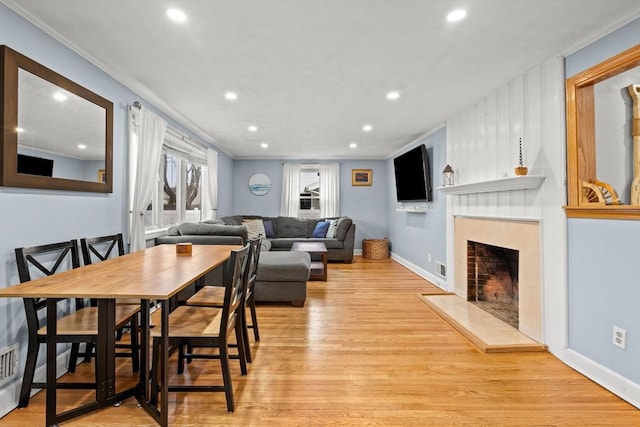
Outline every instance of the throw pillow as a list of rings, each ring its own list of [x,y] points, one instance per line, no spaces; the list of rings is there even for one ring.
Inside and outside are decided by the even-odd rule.
[[[330,223],[325,237],[328,238],[335,238],[335,233],[337,228],[337,224],[338,220],[336,219],[334,219],[329,221],[329,223]]]
[[[264,221],[263,219],[263,224],[265,232],[266,237],[269,238],[275,238],[275,234],[273,229],[273,225],[272,221]]]
[[[314,238],[323,238],[325,237],[330,223],[327,221],[322,221],[317,223],[311,237]]]
[[[265,230],[262,219],[248,219],[243,221],[243,225],[247,226],[248,234],[248,238],[253,239],[258,238],[260,235],[265,236]]]
[[[347,233],[352,223],[352,222],[351,218],[347,217],[341,217],[338,221],[335,235],[335,239],[344,241]]]

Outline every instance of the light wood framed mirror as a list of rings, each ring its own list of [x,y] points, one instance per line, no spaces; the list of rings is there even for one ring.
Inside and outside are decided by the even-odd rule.
[[[112,189],[113,127],[113,106],[111,102],[50,69],[3,45],[0,49],[0,71],[2,79],[0,114],[2,121],[2,132],[0,136],[0,186],[110,193]]]
[[[564,208],[568,217],[583,218],[618,219],[640,219],[640,205],[625,203],[627,188],[619,184],[617,190],[606,183],[609,179],[599,177],[598,163],[608,158],[619,159],[611,154],[608,148],[615,144],[625,147],[624,140],[607,140],[602,144],[598,143],[598,124],[626,131],[630,142],[628,153],[615,166],[616,170],[629,170],[629,177],[624,177],[623,182],[631,183],[633,169],[634,151],[640,150],[640,146],[636,147],[632,134],[637,135],[640,130],[640,120],[631,115],[633,103],[627,89],[628,82],[618,81],[617,77],[640,67],[640,44],[629,49],[571,77],[566,80],[567,148],[567,186],[568,204]],[[617,103],[610,105],[601,100],[598,108],[598,94],[603,92],[596,87],[613,80],[612,87],[604,86]],[[616,192],[621,193],[621,203],[609,203],[606,197]],[[613,118],[609,115],[597,116],[597,112],[619,111],[620,108],[624,111]],[[593,202],[587,197],[595,191],[602,193],[602,202],[595,198]],[[634,73],[631,77],[632,84],[636,82]]]

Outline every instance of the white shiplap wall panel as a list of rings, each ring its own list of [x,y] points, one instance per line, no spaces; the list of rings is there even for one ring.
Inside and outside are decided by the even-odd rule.
[[[542,64],[471,105],[447,122],[447,161],[455,170],[457,183],[477,182],[514,175],[514,169],[518,164],[519,157],[518,140],[523,138],[523,159],[531,174],[545,174],[544,164],[539,162],[547,156],[542,149],[541,141],[544,122],[543,118],[546,105],[543,101],[545,64]],[[540,191],[521,191],[472,194],[455,196],[452,201],[453,214],[505,218],[520,218],[539,219],[541,214],[542,195]]]
[[[518,162],[518,138],[523,137],[524,161],[531,174],[547,176],[540,189],[447,196],[447,242],[454,242],[453,216],[460,215],[512,219],[526,219],[541,220],[541,257],[544,339],[553,353],[560,356],[567,343],[566,252],[566,220],[562,207],[566,202],[564,102],[564,62],[562,57],[554,57],[478,101],[447,121],[447,162],[453,167],[456,174],[456,183],[463,184],[513,175]],[[447,246],[447,265],[455,265],[456,261],[453,247]],[[447,285],[449,290],[455,289],[456,276],[452,274]]]

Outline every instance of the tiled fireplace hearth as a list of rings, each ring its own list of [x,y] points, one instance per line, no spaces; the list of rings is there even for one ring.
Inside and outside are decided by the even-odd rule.
[[[542,342],[540,262],[540,229],[539,222],[484,218],[456,217],[454,227],[456,270],[455,294],[465,300],[471,301],[487,312],[513,326],[534,340]],[[479,252],[484,256],[479,260],[476,256]]]

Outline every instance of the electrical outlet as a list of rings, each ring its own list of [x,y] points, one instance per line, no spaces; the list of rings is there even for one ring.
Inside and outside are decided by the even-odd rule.
[[[613,326],[613,345],[614,345],[624,350],[626,349],[626,330],[616,326]]]
[[[427,261],[430,262],[432,261],[432,255],[433,254],[429,253],[427,255]]]

